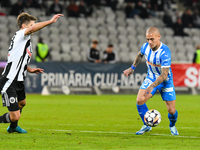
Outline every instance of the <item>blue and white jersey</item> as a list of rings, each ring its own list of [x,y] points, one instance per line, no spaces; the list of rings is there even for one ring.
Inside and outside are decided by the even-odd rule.
[[[170,67],[169,69],[168,78],[166,80],[172,79],[171,61],[171,52],[167,45],[166,45],[161,42],[160,47],[155,51],[152,50],[147,42],[143,44],[140,50],[141,54],[143,54],[145,56],[146,62],[148,69],[147,76],[152,79],[155,80],[160,76],[161,72],[161,68],[164,67]]]

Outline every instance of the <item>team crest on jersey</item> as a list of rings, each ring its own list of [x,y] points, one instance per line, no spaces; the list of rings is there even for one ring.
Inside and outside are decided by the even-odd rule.
[[[28,48],[27,47],[26,51],[31,58],[32,54]]]
[[[10,103],[13,103],[11,104],[15,103],[16,99],[14,97],[10,97]]]
[[[156,58],[156,64],[160,64],[160,59],[158,58]]]

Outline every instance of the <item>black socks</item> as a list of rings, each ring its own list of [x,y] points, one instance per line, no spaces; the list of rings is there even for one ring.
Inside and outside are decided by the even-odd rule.
[[[0,123],[10,123],[11,122],[9,113],[5,113],[4,115],[0,116]]]

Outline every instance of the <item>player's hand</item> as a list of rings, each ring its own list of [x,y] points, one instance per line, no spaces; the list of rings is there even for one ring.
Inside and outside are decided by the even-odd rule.
[[[148,95],[152,93],[150,92],[152,92],[154,87],[150,85],[150,86],[146,88],[144,95],[146,97]]]
[[[133,73],[135,71],[131,68],[129,68],[123,71],[123,72],[126,77],[127,77]]]
[[[62,14],[57,14],[53,16],[51,20],[52,23],[55,23],[58,19],[59,18],[65,15]]]
[[[39,74],[40,73],[44,73],[44,69],[38,68],[32,68],[28,71],[31,73],[34,73]]]
[[[95,60],[95,63],[100,63],[101,62],[100,58],[99,60]]]

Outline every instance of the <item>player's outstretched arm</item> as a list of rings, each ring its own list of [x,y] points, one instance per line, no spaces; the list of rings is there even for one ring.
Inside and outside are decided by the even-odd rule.
[[[130,75],[134,72],[134,70],[136,67],[141,61],[143,57],[143,56],[140,51],[139,51],[137,55],[133,64],[131,65],[133,66],[123,71],[124,75],[128,77]]]
[[[58,19],[59,18],[65,15],[62,14],[58,14],[54,15],[49,21],[40,22],[36,23],[32,26],[26,29],[25,34],[26,35],[28,35],[37,31],[53,23],[55,23]]]

